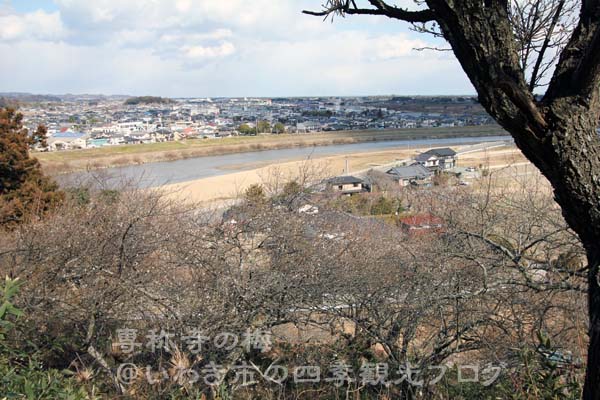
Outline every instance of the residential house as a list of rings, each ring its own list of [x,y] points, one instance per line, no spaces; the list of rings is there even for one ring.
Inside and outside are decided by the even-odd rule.
[[[306,121],[301,123],[297,123],[296,128],[296,132],[301,133],[315,132],[322,131],[322,126],[320,122],[316,121]]]
[[[46,150],[50,151],[69,150],[74,149],[82,149],[87,147],[87,141],[88,137],[84,133],[76,132],[65,131],[56,134],[46,140],[47,144]]]
[[[137,132],[132,132],[129,134],[125,134],[125,139],[126,143],[130,144],[134,144],[151,143],[155,142],[155,138],[148,132],[141,131]]]
[[[350,195],[366,191],[370,191],[370,185],[362,179],[352,176],[339,176],[330,179],[326,181],[327,189],[334,192],[346,195]]]
[[[93,136],[106,135],[114,134],[120,132],[120,127],[119,129],[118,125],[112,124],[105,124],[105,125],[94,127],[91,129],[91,133]]]
[[[439,148],[435,149],[432,149],[418,155],[415,160],[419,164],[420,164],[433,171],[441,171],[450,169],[455,167],[457,162],[457,153],[453,150],[449,148]]]
[[[87,140],[87,148],[96,148],[104,146],[108,144],[108,138],[91,138]]]
[[[204,138],[212,138],[216,137],[218,130],[216,126],[207,125],[207,126],[202,127],[200,130],[200,135]]]
[[[187,128],[193,127],[194,124],[193,121],[184,121],[178,120],[170,125],[170,129],[171,131],[182,132]]]
[[[155,139],[156,142],[162,142],[176,140],[175,135],[168,129],[164,128],[160,128],[155,131],[151,133]]]
[[[194,138],[198,137],[198,130],[194,127],[185,127],[181,132],[181,136],[185,138]]]
[[[387,171],[388,174],[403,187],[410,185],[426,185],[430,183],[433,173],[427,168],[420,164],[416,163],[409,166],[402,166],[393,168]]]
[[[132,132],[138,132],[142,131],[146,129],[146,124],[143,123],[145,122],[139,121],[129,121],[127,122],[121,122],[117,124],[117,128],[119,133],[126,134],[128,134]]]
[[[456,167],[451,170],[448,172],[454,175],[459,179],[476,179],[481,177],[481,173],[474,167]]]
[[[109,138],[108,141],[107,145],[118,145],[125,144],[126,142],[125,135],[121,134],[116,134],[118,135],[114,135]]]

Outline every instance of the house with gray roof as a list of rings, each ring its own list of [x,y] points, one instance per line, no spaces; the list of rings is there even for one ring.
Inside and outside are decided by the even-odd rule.
[[[328,190],[338,193],[348,195],[359,193],[366,191],[370,191],[370,186],[366,180],[352,176],[336,176],[338,177],[331,178],[326,181],[326,185]]]
[[[435,148],[437,149],[432,149],[418,155],[415,160],[419,164],[433,171],[447,170],[455,167],[458,159],[456,152],[450,148]]]
[[[412,164],[413,165],[395,167],[387,171],[388,176],[389,175],[403,187],[407,186],[411,184],[416,185],[422,185],[429,184],[433,175],[433,171],[418,163]]]

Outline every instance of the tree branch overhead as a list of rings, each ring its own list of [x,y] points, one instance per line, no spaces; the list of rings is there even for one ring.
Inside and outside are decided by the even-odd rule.
[[[415,24],[433,22],[449,44],[476,91],[480,102],[491,116],[513,136],[518,147],[552,184],[556,201],[561,207],[564,218],[578,235],[586,250],[588,261],[588,307],[590,328],[586,377],[583,398],[600,400],[600,266],[600,182],[597,175],[600,170],[600,138],[598,130],[600,115],[600,0],[514,0],[492,1],[470,0],[426,0],[427,10],[409,11],[390,5],[382,0],[364,0],[371,8],[357,8],[355,2],[344,0],[328,0],[322,11],[313,15],[327,16],[353,14],[381,15]],[[538,102],[533,90],[548,85],[542,100]],[[541,79],[555,69],[549,82]],[[434,33],[422,28],[423,33]]]
[[[326,17],[336,15],[344,16],[345,15],[381,15],[411,23],[424,23],[434,21],[435,17],[434,13],[429,9],[414,11],[410,11],[397,7],[389,5],[383,1],[373,0],[368,1],[376,8],[361,8],[357,7],[355,1],[347,0],[329,0],[323,6],[323,10],[319,11],[303,10],[303,14]]]

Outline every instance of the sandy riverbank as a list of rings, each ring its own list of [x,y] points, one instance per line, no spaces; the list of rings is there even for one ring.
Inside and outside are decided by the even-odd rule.
[[[431,147],[389,150],[380,152],[358,153],[347,155],[326,157],[313,160],[294,161],[259,167],[246,171],[163,186],[164,191],[174,198],[202,204],[207,206],[234,199],[240,195],[248,186],[255,184],[272,185],[276,180],[283,181],[293,179],[305,174],[321,178],[343,174],[347,159],[350,172],[368,169],[411,157]],[[463,166],[498,165],[517,163],[525,160],[519,150],[514,147],[503,147],[466,154],[459,158],[459,165]],[[465,146],[454,146],[453,148],[459,150]]]

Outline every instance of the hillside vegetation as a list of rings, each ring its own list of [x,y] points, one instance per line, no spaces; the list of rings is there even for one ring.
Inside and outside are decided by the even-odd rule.
[[[138,97],[133,97],[126,100],[124,104],[127,105],[153,104],[172,104],[176,102],[171,99],[167,98],[151,96],[140,96]]]

